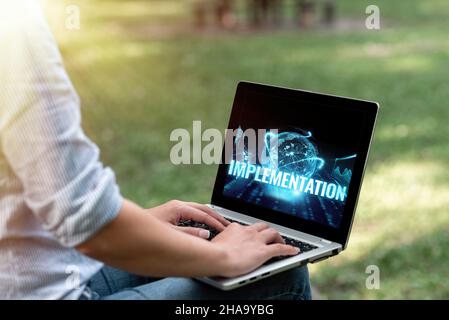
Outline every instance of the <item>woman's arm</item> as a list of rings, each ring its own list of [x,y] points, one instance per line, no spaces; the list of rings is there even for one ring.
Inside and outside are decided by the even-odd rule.
[[[122,199],[112,170],[104,167],[99,159],[99,149],[85,135],[81,127],[81,117],[78,97],[65,71],[59,51],[36,1],[10,1],[9,11],[0,11],[0,120],[0,146],[10,169],[20,180],[24,198],[29,210],[41,224],[43,230],[49,233],[63,246],[78,249],[88,255],[109,264],[135,273],[158,276],[178,275],[183,276],[232,275],[250,271],[272,256],[291,253],[297,251],[285,245],[266,245],[271,242],[280,241],[277,233],[263,224],[247,227],[232,224],[210,242],[178,230],[169,224],[158,219],[161,213],[170,215],[174,207],[145,210],[130,202]],[[197,216],[203,214],[195,210]]]
[[[261,223],[248,227],[241,226],[237,224],[231,224],[211,242],[180,231],[161,221],[151,214],[151,209],[145,210],[130,201],[125,200],[122,208],[116,218],[91,238],[77,247],[82,253],[115,267],[139,274],[155,276],[233,276],[251,271],[273,256],[282,255],[292,255],[298,252],[296,248],[283,244],[280,235],[265,224]],[[169,205],[167,211],[171,210]]]

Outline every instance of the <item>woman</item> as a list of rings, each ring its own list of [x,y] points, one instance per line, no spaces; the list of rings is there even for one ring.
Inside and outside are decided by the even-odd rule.
[[[79,100],[63,66],[61,57],[38,4],[32,0],[1,1],[0,20],[0,138],[0,298],[9,299],[140,299],[263,298],[310,298],[307,269],[300,268],[230,292],[222,292],[188,278],[204,276],[236,276],[253,270],[273,256],[297,254],[297,249],[284,244],[278,233],[262,223],[246,227],[230,223],[207,206],[191,202],[173,201],[151,209],[144,209],[121,196],[112,170],[103,166],[99,160],[99,150],[84,134],[80,125]],[[208,232],[202,229],[179,227],[177,221],[188,219],[206,223],[221,232],[211,241],[207,241]],[[168,277],[157,279],[148,277]]]

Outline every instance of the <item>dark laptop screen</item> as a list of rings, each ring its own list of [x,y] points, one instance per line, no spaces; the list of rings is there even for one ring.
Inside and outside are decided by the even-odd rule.
[[[282,214],[333,228],[339,228],[342,220],[355,163],[359,154],[362,134],[365,125],[366,113],[353,108],[338,107],[334,105],[328,105],[305,99],[296,99],[269,92],[262,92],[248,88],[240,93],[237,110],[233,111],[230,126],[234,131],[232,155],[227,155],[223,179],[222,196],[231,199]],[[250,144],[250,139],[256,137],[257,144]]]

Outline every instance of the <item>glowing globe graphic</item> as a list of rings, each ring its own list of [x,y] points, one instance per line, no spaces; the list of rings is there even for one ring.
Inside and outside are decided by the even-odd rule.
[[[304,134],[296,132],[283,132],[276,135],[268,133],[266,138],[270,139],[269,147],[268,151],[269,155],[270,165],[272,168],[287,172],[291,172],[301,176],[310,177],[323,166],[324,162],[321,158],[318,157],[318,151],[315,145],[310,141],[311,135],[310,131]]]

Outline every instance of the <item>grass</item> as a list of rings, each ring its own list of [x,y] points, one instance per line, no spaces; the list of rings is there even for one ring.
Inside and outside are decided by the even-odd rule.
[[[174,166],[169,159],[170,148],[169,135],[174,128],[191,128],[193,120],[202,120],[203,127],[226,128],[236,83],[241,79],[375,100],[380,102],[381,110],[374,142],[348,250],[339,256],[311,267],[312,281],[324,297],[336,299],[343,298],[415,298],[420,299],[449,298],[449,208],[449,109],[447,105],[449,98],[449,39],[446,32],[449,22],[449,2],[441,0],[409,0],[405,6],[397,1],[377,0],[385,28],[379,31],[369,31],[363,28],[343,31],[333,30],[299,31],[293,30],[248,34],[219,33],[215,35],[207,34],[157,35],[147,31],[146,27],[172,26],[189,22],[187,2],[173,0],[157,1],[112,1],[74,0],[81,8],[81,31],[68,31],[63,28],[64,10],[62,1],[52,5],[53,28],[59,40],[68,71],[82,100],[83,126],[102,151],[102,160],[115,170],[123,194],[147,207],[175,198],[205,202],[209,200],[217,167],[204,165]],[[364,8],[370,1],[346,1],[339,1],[340,17],[364,20]],[[381,284],[379,291],[365,288],[366,266],[379,265]]]

